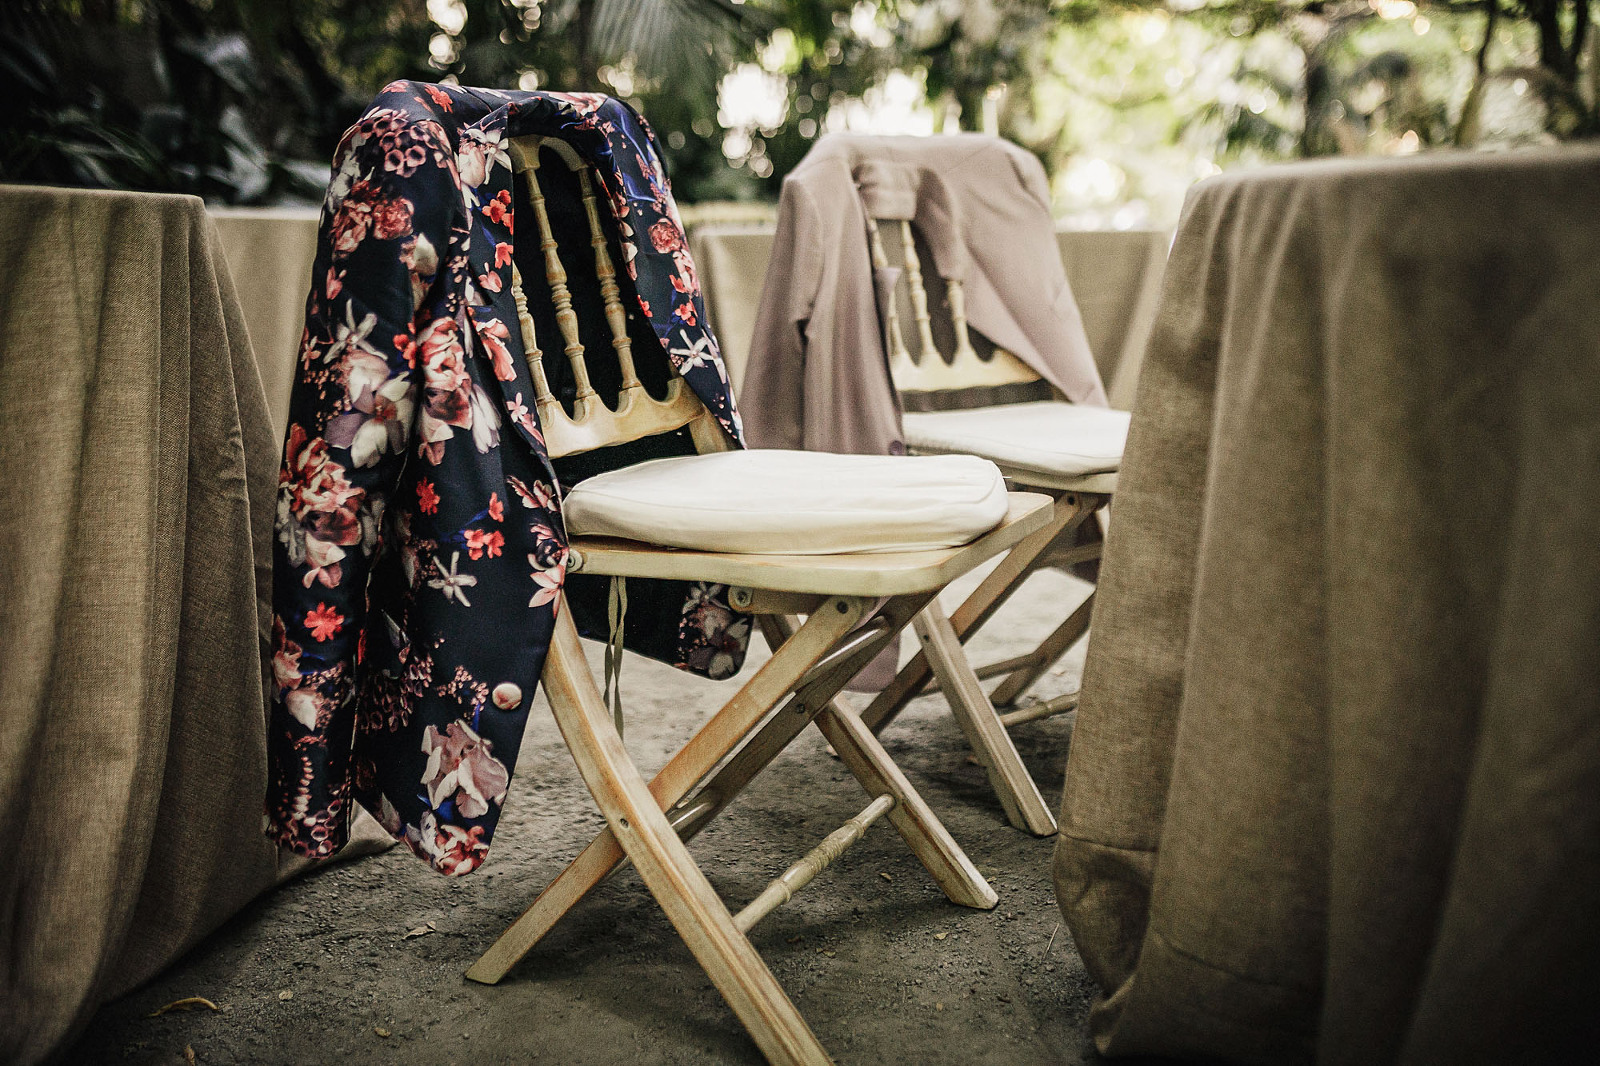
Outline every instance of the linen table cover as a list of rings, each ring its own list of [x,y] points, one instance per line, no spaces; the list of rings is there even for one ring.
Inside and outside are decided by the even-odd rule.
[[[261,798],[266,789],[264,655],[270,604],[270,540],[279,446],[269,427],[260,379],[212,226],[198,198],[0,185],[0,471],[9,494],[0,521],[0,799],[8,815],[12,850],[0,879],[0,1062],[36,1062],[69,1037],[99,1004],[150,978],[273,883],[312,864],[279,851],[261,835]],[[358,854],[384,835],[370,820],[356,832]]]
[[[1173,248],[1123,464],[1066,780],[1055,869],[1058,898],[1089,970],[1110,995],[1092,1011],[1092,1033],[1103,1052],[1329,1064],[1558,1062],[1595,1042],[1600,1021],[1600,308],[1600,151],[1571,150],[1294,165],[1208,181],[1192,192]]]
[[[310,289],[316,250],[319,216],[318,208],[212,208],[207,209],[218,232],[264,387],[274,442],[282,442],[287,427],[289,398],[305,324],[305,296]]]

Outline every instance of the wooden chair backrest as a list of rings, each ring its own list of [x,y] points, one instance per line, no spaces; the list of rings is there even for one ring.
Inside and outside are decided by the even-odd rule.
[[[886,303],[886,330],[892,380],[903,401],[916,399],[917,395],[1031,385],[1037,383],[1046,396],[1049,391],[1038,374],[1009,351],[996,347],[986,359],[973,345],[966,317],[963,282],[958,278],[942,278],[953,343],[948,359],[937,347],[930,303],[913,228],[908,220],[887,221],[898,228],[898,242],[913,320],[917,330],[918,352],[915,358],[907,346],[901,322],[898,293]],[[867,223],[871,258],[876,269],[890,266],[879,222],[869,216]]]
[[[523,176],[537,231],[544,268],[564,349],[576,387],[570,414],[551,390],[519,268],[513,262],[512,281],[524,348],[534,382],[537,412],[548,453],[554,459],[635,441],[688,427],[699,451],[720,450],[729,446],[718,425],[693,391],[677,374],[671,374],[665,398],[659,401],[647,391],[636,372],[626,312],[598,210],[593,170],[564,140],[532,136],[511,139],[509,149],[514,172]],[[539,176],[541,148],[550,148],[578,179],[613,355],[620,370],[620,387],[614,406],[608,406],[592,386],[585,346],[579,338],[579,321]]]

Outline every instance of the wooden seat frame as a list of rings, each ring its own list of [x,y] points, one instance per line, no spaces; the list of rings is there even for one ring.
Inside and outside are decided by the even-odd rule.
[[[861,713],[862,721],[877,734],[934,681],[944,692],[986,772],[1010,825],[1040,836],[1056,833],[1056,821],[1007,733],[1009,727],[1076,709],[1076,692],[1000,714],[995,707],[1010,707],[1087,631],[1093,606],[1094,591],[1032,650],[1020,656],[954,673],[940,665],[963,657],[960,648],[1033,574],[1046,567],[1063,567],[1100,558],[1100,542],[1075,546],[1082,523],[1104,512],[1116,488],[1115,472],[1059,477],[998,462],[1011,487],[1050,496],[1054,503],[1048,523],[1017,545],[948,618],[936,598],[913,623],[921,643],[919,651]],[[904,338],[896,296],[885,301],[891,377],[900,394],[952,392],[1041,382],[1039,375],[1010,352],[998,348],[986,359],[971,344],[960,278],[943,278],[955,344],[948,361],[935,344],[928,298],[911,222],[897,221],[903,269],[919,343],[919,356],[914,360]],[[873,265],[882,270],[889,262],[878,221],[868,216],[867,227]],[[998,676],[1005,678],[989,695],[972,679]],[[979,731],[968,727],[967,722],[983,722]]]
[[[901,553],[809,556],[743,555],[677,550],[617,539],[574,537],[569,547],[569,570],[591,574],[709,581],[728,585],[733,606],[757,615],[773,654],[649,782],[630,758],[585,659],[569,609],[560,608],[542,679],[554,719],[608,825],[466,972],[471,980],[496,984],[566,912],[622,863],[631,861],[675,928],[767,1058],[774,1063],[825,1063],[829,1057],[746,937],[747,930],[822,870],[879,816],[886,816],[952,902],[980,909],[994,908],[998,897],[855,712],[836,695],[841,687],[926,607],[948,581],[1038,532],[1050,516],[1047,498],[1013,492],[1007,517],[993,532],[959,548]],[[538,180],[539,138],[512,141],[513,168],[526,176],[557,317],[580,397],[571,416],[549,391],[518,271],[512,271],[523,339],[535,381],[543,434],[554,458],[686,427],[700,452],[729,448],[726,437],[692,391],[675,378],[666,399],[657,401],[639,385],[628,349],[625,320],[587,166],[561,141],[544,141],[579,175],[613,346],[622,368],[622,388],[615,407],[607,407],[588,385],[578,327]],[[813,722],[872,799],[866,808],[796,863],[737,915],[729,912],[687,850],[686,843],[733,800],[740,790]],[[931,657],[941,671],[971,676],[964,659],[934,648]]]

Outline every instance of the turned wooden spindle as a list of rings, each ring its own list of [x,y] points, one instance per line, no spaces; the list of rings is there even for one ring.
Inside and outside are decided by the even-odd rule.
[[[891,361],[897,365],[901,363],[911,364],[910,355],[905,345],[897,308],[896,293],[890,292],[887,299],[887,330]],[[888,263],[877,221],[868,214],[867,225],[872,264],[877,269],[888,269]]]
[[[547,272],[546,276],[578,390],[572,414],[568,415],[550,388],[537,344],[520,273],[513,262],[513,294],[535,388],[539,422],[548,454],[554,458],[584,453],[625,441],[687,428],[700,451],[726,450],[731,444],[712,416],[679,376],[670,379],[665,400],[654,400],[638,381],[627,331],[627,316],[597,205],[597,190],[587,163],[565,141],[524,136],[512,139],[508,147],[516,173],[525,174]],[[615,409],[607,405],[592,387],[585,362],[584,349],[577,336],[577,319],[537,174],[540,147],[549,147],[576,175],[589,224],[596,267],[623,386]]]
[[[851,846],[860,839],[870,825],[896,805],[895,796],[879,795],[859,814],[834,831],[815,848],[768,885],[760,895],[734,917],[734,925],[742,932],[748,932],[753,926],[779,906],[787,902]]]
[[[934,343],[928,299],[924,284],[919,257],[916,251],[913,232],[908,221],[902,220],[900,224],[904,257],[913,311],[918,329],[920,345],[920,366],[933,367],[933,361],[941,359]]]
[[[957,278],[945,278],[947,297],[951,312],[952,326],[955,337],[955,345],[952,361],[953,365],[962,365],[968,360],[975,360],[979,357],[970,342],[965,311],[963,282]]]
[[[536,149],[525,153],[526,167],[524,173],[530,200],[534,209],[545,264],[546,278],[551,290],[558,324],[565,343],[564,349],[571,366],[576,386],[574,416],[581,419],[592,400],[598,403],[598,397],[590,382],[584,358],[584,348],[579,339],[577,315],[573,309],[571,295],[567,285],[567,274],[561,262],[557,244],[549,219],[544,195],[538,179],[539,154]]]
[[[1038,374],[1011,353],[997,347],[988,359],[979,355],[972,344],[965,304],[964,284],[961,278],[944,278],[955,346],[948,361],[939,353],[933,337],[930,304],[910,222],[900,220],[907,283],[919,333],[920,355],[915,361],[906,349],[895,300],[886,307],[891,379],[900,393],[925,393],[1038,382]],[[868,218],[869,246],[875,268],[887,267],[887,259],[877,222]]]
[[[606,317],[612,336],[612,341],[621,369],[621,388],[625,390],[640,387],[631,353],[631,342],[627,332],[626,317],[621,300],[614,266],[609,255],[606,237],[602,229],[598,213],[592,168],[585,163],[579,169],[582,198],[590,230],[596,270],[600,284]]]
[[[521,275],[518,266],[512,262],[512,290],[521,332],[526,361],[529,365],[535,388],[535,403],[541,424],[548,424],[555,413],[564,414],[550,388],[542,361],[542,352],[537,343],[534,323],[528,308]]]

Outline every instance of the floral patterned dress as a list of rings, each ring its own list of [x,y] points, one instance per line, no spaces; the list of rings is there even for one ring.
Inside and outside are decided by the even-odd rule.
[[[511,289],[515,222],[507,138],[530,134],[561,138],[591,165],[621,240],[624,299],[635,297],[665,356],[737,443],[742,432],[716,342],[705,325],[702,301],[653,134],[627,105],[602,95],[499,91],[399,82],[387,86],[339,145],[326,198],[280,476],[276,521],[268,835],[301,854],[327,857],[346,841],[354,801],[441,873],[464,874],[482,865],[501,810],[566,580],[567,549],[556,472],[543,445]],[[750,622],[729,609],[721,586],[663,584],[672,617],[659,617],[641,648],[707,676],[730,676],[742,662]]]

